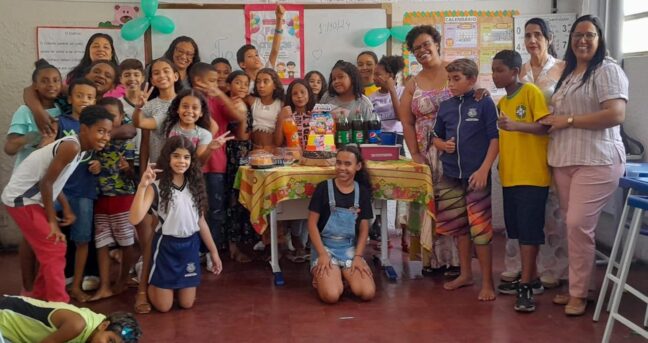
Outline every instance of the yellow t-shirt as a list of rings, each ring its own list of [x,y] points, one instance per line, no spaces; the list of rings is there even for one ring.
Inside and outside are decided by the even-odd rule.
[[[368,97],[380,89],[381,88],[377,86],[374,84],[370,84],[372,85],[364,86],[364,95]]]
[[[499,171],[502,187],[523,186],[535,186],[546,187],[550,185],[551,180],[547,157],[549,139],[548,135],[538,135],[516,131],[499,130]],[[518,122],[533,123],[550,114],[542,92],[538,87],[531,83],[526,83],[512,95],[501,98],[498,104],[499,116],[505,115]]]

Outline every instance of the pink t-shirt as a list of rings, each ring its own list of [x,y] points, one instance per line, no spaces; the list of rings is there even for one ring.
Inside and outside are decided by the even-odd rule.
[[[222,101],[216,98],[210,98],[208,100],[208,106],[212,118],[218,125],[218,130],[214,137],[218,137],[226,132],[228,128],[229,121],[226,114],[227,109]],[[203,168],[203,173],[225,173],[226,171],[227,158],[225,145],[220,148],[213,151],[211,156],[205,164]]]

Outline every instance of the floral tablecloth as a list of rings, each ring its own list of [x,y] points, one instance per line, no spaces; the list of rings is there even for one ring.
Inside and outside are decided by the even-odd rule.
[[[247,166],[240,167],[233,187],[240,189],[239,202],[250,211],[250,219],[255,230],[259,233],[263,233],[268,225],[268,215],[281,201],[310,198],[315,190],[317,184],[335,176],[335,167],[317,167],[297,165],[278,167],[270,169],[254,169]],[[367,165],[373,187],[373,199],[398,200],[419,203],[425,205],[428,213],[434,218],[435,206],[431,173],[428,166],[416,163],[409,160],[398,160],[394,161],[368,161]]]

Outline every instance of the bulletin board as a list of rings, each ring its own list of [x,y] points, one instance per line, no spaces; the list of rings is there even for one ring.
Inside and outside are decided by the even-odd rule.
[[[505,95],[505,91],[496,89],[492,80],[491,62],[494,55],[501,50],[514,48],[513,16],[518,14],[516,10],[490,11],[480,11],[470,10],[463,11],[405,12],[402,23],[413,25],[432,25],[442,34],[441,56],[444,61],[451,61],[460,58],[469,58],[477,63],[480,73],[478,79],[478,87],[487,88],[495,99]],[[407,46],[403,44],[403,55],[405,62],[405,75],[415,75],[422,69],[418,64],[414,55],[408,51]]]

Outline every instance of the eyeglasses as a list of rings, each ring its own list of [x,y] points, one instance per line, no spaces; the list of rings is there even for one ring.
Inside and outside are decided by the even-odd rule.
[[[181,56],[183,55],[191,59],[195,56],[195,53],[193,52],[186,51],[179,49],[176,48],[175,51],[175,53]]]
[[[593,41],[598,35],[597,33],[593,32],[589,32],[583,33],[575,32],[571,34],[571,38],[576,41],[580,41],[581,39],[585,38],[586,41]]]
[[[426,49],[430,48],[433,44],[434,43],[430,40],[428,40],[417,46],[413,46],[412,52],[416,53],[420,50],[422,49]]]

